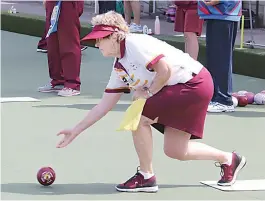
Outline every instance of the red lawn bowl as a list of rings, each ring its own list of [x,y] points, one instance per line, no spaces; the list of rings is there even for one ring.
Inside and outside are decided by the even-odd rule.
[[[238,106],[241,107],[245,107],[248,103],[248,99],[246,95],[240,95],[242,96],[238,96]]]
[[[254,102],[254,98],[255,94],[251,92],[247,92],[245,95],[247,96],[248,100],[248,104],[253,104]]]
[[[56,176],[55,171],[50,167],[44,167],[40,169],[37,174],[37,179],[40,184],[44,186],[48,186],[54,183]]]

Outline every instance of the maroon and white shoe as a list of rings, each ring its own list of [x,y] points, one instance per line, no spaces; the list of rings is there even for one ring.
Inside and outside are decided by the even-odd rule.
[[[66,97],[80,95],[80,91],[78,90],[73,89],[65,87],[58,92],[58,96],[61,96]]]
[[[239,171],[246,165],[246,159],[244,156],[240,156],[240,155],[234,152],[232,154],[232,161],[231,165],[224,164],[220,164],[222,165],[218,167],[221,167],[221,176],[222,176],[220,180],[219,180],[217,184],[221,186],[230,186],[234,184],[238,175]]]
[[[122,192],[146,192],[153,193],[158,191],[158,187],[156,183],[156,177],[154,176],[148,179],[144,179],[144,177],[137,169],[137,173],[132,177],[124,183],[120,184],[116,186],[116,190]]]

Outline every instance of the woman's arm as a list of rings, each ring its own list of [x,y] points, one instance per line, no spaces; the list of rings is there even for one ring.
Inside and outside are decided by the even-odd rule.
[[[92,110],[88,112],[88,113],[84,119],[74,127],[73,131],[78,135],[85,130],[101,119],[103,117],[116,105],[120,98],[122,94],[123,93],[104,93],[104,94],[99,104],[92,108]]]
[[[167,63],[162,59],[155,64],[151,67],[156,73],[156,75],[150,87],[149,88],[149,92],[154,95],[155,94],[158,92],[165,86],[171,75],[171,70]]]

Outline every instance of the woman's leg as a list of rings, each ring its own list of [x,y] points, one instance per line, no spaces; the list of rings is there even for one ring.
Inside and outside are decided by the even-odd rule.
[[[129,26],[131,23],[132,10],[131,6],[130,1],[125,0],[123,1],[124,5],[124,10],[125,20]]]
[[[132,1],[130,1],[130,6],[131,4],[132,11],[134,15],[134,20],[133,20],[136,25],[140,25],[140,21],[141,9],[140,1],[136,0]]]
[[[211,160],[216,161],[222,163],[224,163],[228,161],[231,161],[232,157],[232,154],[227,152],[222,151],[199,142],[193,141],[190,140],[191,135],[185,132],[175,129],[168,127],[165,128],[164,141],[164,151],[167,156],[175,159],[182,160]]]
[[[132,133],[134,145],[139,159],[140,167],[140,171],[142,171],[146,173],[150,173],[153,174],[152,163],[153,146],[153,142],[152,135],[151,126],[150,126],[152,121],[147,118],[143,116],[142,116],[137,130],[133,132]]]
[[[198,56],[199,50],[198,36],[200,36],[202,31],[203,25],[203,20],[200,19],[197,13],[197,10],[192,9],[188,9],[185,13],[184,29],[185,45],[185,52],[187,52],[190,56],[196,60]]]
[[[136,174],[124,183],[117,185],[116,188],[118,191],[129,192],[155,192],[158,190],[158,186],[156,184],[156,179],[154,175],[152,165],[153,143],[151,128],[151,124],[156,122],[142,116],[137,130],[132,133],[135,148],[139,159],[140,167]]]
[[[140,1],[138,0],[134,0],[132,1],[124,1],[124,6],[125,20],[129,26],[130,28],[130,32],[133,33],[138,32],[142,33],[143,30],[141,25],[140,24],[140,20],[141,8]],[[131,23],[131,20],[132,12],[134,16],[133,23]]]
[[[185,52],[189,54],[193,59],[197,60],[198,55],[199,51],[199,45],[198,41],[197,34],[192,32],[184,32],[185,44]]]
[[[172,158],[182,160],[211,160],[219,162],[223,171],[223,175],[221,179],[218,183],[220,185],[229,185],[233,184],[235,180],[239,170],[243,168],[246,162],[245,158],[240,156],[235,153],[231,153],[219,150],[205,144],[190,140],[191,135],[185,132],[174,129],[166,126],[164,136],[164,151],[166,155]]]

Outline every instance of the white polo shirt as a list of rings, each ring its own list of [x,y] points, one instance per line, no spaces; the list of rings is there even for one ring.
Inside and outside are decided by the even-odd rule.
[[[163,41],[157,39],[151,36],[143,34],[131,34],[126,35],[126,39],[121,43],[121,59],[114,59],[113,69],[110,78],[109,82],[105,90],[106,93],[128,92],[132,89],[136,89],[146,87],[150,87],[154,78],[155,78],[156,72],[152,70],[152,66],[156,63],[161,59],[165,60],[167,64],[171,67],[171,75],[166,85],[174,85],[180,83],[185,83],[193,78],[193,73],[198,74],[203,67],[203,65],[189,56],[188,54],[170,45]]]

